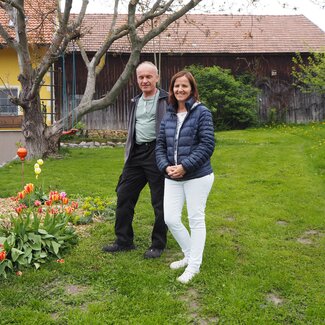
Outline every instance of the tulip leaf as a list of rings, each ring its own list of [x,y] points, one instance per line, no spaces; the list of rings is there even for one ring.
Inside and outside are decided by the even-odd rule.
[[[35,269],[38,269],[40,267],[40,263],[35,262],[33,263],[35,267]]]
[[[12,248],[11,251],[12,261],[14,262],[18,259],[20,255],[24,254],[24,252],[22,252],[22,251],[15,248]]]
[[[59,249],[61,245],[59,243],[52,241],[52,246],[55,254],[57,255],[59,251]]]

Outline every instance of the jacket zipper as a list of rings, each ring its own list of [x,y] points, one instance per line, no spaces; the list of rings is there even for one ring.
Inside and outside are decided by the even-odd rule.
[[[176,138],[176,132],[175,132],[174,141],[174,153],[175,167],[178,163],[178,159],[177,161],[178,155],[178,141],[181,130],[185,122],[188,118],[189,115],[192,110],[193,109],[197,106],[201,104],[201,102],[197,102],[193,104],[187,113],[185,117],[181,126],[180,127],[178,134],[177,144],[177,146],[175,142]],[[176,119],[176,128],[175,130],[177,129],[177,113],[175,113]]]

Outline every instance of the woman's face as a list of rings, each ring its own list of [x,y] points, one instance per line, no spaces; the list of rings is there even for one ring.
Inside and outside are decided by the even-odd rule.
[[[173,88],[174,95],[178,102],[185,102],[191,95],[192,88],[191,87],[189,80],[184,76],[177,78],[175,81]]]

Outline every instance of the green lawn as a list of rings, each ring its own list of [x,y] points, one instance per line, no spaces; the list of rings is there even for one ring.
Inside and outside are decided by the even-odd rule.
[[[173,238],[169,235],[168,248],[159,260],[143,260],[143,254],[150,243],[151,224],[153,219],[148,188],[143,192],[138,205],[134,222],[137,250],[116,255],[103,254],[100,248],[114,239],[114,223],[110,221],[91,225],[76,247],[66,256],[64,265],[53,261],[37,271],[27,269],[20,278],[14,275],[0,281],[0,324],[227,324],[325,324],[325,123],[306,126],[284,126],[216,133],[217,145],[213,158],[213,164],[216,176],[214,185],[209,198],[206,212],[207,230],[207,241],[201,272],[190,285],[182,285],[174,280],[183,271],[173,271],[168,268],[169,263],[180,256],[179,249]],[[44,186],[65,190],[70,195],[115,197],[115,186],[123,164],[123,149],[73,149],[60,159],[50,159],[45,161],[40,179]],[[13,163],[0,169],[0,198],[14,195],[21,187],[21,163]],[[25,182],[35,182],[33,162],[25,162]]]

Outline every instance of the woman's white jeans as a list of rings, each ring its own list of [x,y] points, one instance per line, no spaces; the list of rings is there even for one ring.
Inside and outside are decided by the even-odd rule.
[[[202,260],[206,237],[205,214],[205,209],[208,196],[214,181],[214,174],[212,173],[208,175],[200,178],[182,181],[177,181],[169,179],[165,179],[164,199],[164,215],[165,221],[170,231],[178,243],[182,250],[186,259],[188,259],[188,265],[186,270],[195,273],[199,272],[200,267]],[[185,201],[186,201],[188,217],[189,221],[190,233],[181,221],[182,213],[182,209]]]

